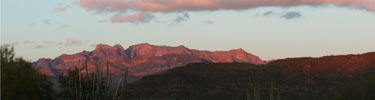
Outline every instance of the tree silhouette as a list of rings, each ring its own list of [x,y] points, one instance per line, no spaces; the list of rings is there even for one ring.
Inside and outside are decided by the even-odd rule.
[[[1,46],[0,53],[1,51],[1,99],[6,100],[52,100],[56,99],[55,93],[53,87],[53,83],[49,81],[47,76],[38,72],[37,69],[33,68],[31,63],[21,58],[15,58],[14,49],[7,46]]]

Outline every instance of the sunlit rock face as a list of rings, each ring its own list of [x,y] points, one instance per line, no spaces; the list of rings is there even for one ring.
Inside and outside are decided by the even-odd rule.
[[[191,53],[188,49],[183,46],[174,47],[164,46],[156,46],[145,43],[141,44],[135,45],[129,47],[126,51],[129,55],[130,58],[134,59],[155,57],[159,57],[171,54],[186,54],[191,55]]]
[[[242,49],[235,49],[227,51],[215,51],[215,52],[190,49],[183,46],[172,47],[168,46],[158,46],[145,43],[130,46],[129,48],[125,49],[120,45],[117,44],[113,46],[102,44],[96,46],[95,50],[91,51],[83,51],[79,53],[68,55],[69,54],[64,54],[54,59],[48,59],[44,58],[37,61],[33,63],[34,66],[44,73],[51,76],[58,76],[62,73],[66,72],[70,69],[75,68],[81,68],[87,66],[89,73],[99,69],[104,72],[109,72],[115,75],[120,75],[123,70],[127,68],[129,71],[130,77],[141,77],[161,72],[173,68],[186,65],[186,64],[200,62],[212,63],[225,62],[245,62],[255,64],[264,64],[264,62],[258,57],[247,52]]]

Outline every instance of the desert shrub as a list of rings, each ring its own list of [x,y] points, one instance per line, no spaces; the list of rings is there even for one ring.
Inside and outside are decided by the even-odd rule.
[[[1,51],[1,99],[4,100],[52,100],[56,99],[56,96],[53,87],[53,83],[49,81],[47,76],[38,72],[38,70],[33,67],[31,63],[21,58],[15,58],[15,56],[14,49],[7,46],[1,46],[0,53]]]
[[[247,90],[246,99],[247,100],[262,100],[261,98],[261,94],[259,93],[261,93],[259,85],[259,84],[258,80],[255,84],[254,89],[253,87],[253,91],[252,94],[250,89]],[[271,83],[269,93],[269,100],[280,100],[280,92],[279,90],[276,96],[276,99],[275,97],[273,84],[274,84],[273,80],[271,80]]]
[[[79,68],[77,66],[77,68],[69,70],[66,74],[62,73],[63,74],[59,76],[58,80],[60,92],[59,93],[59,97],[64,100],[126,100],[126,85],[127,69],[124,69],[122,77],[117,81],[112,80],[114,79],[111,75],[108,70],[108,63],[107,66],[107,71],[104,73],[100,68],[96,68],[95,72],[89,73],[88,72],[87,61],[85,65],[86,66]]]
[[[358,87],[355,87],[349,83],[342,83],[335,87],[333,91],[332,95],[330,99],[333,100],[375,100],[375,74],[374,70],[370,70],[370,72],[366,72],[361,76],[359,80],[360,82],[358,85]]]

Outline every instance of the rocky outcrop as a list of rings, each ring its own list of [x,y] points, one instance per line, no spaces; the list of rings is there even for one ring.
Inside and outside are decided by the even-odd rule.
[[[123,69],[128,68],[130,76],[137,77],[141,77],[165,71],[166,70],[191,63],[200,62],[211,62],[215,63],[220,62],[245,62],[255,64],[263,64],[264,62],[258,57],[247,52],[242,49],[237,49],[226,51],[217,51],[213,52],[209,51],[204,51],[192,49],[189,49],[183,46],[172,47],[168,46],[158,46],[145,43],[131,46],[129,48],[125,49],[120,45],[117,44],[113,46],[102,44],[96,46],[95,50],[91,51],[83,51],[79,53],[68,55],[64,54],[54,59],[40,59],[36,62],[34,62],[34,66],[44,73],[51,76],[59,76],[62,72],[66,72],[70,69],[87,65],[90,72],[98,68],[102,69],[102,71],[107,71],[106,66],[108,66],[109,72],[119,75]]]

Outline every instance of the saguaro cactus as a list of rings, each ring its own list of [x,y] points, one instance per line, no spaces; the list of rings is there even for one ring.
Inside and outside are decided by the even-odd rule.
[[[101,70],[100,66],[97,64],[95,71],[89,73],[88,63],[86,61],[83,67],[76,67],[75,69],[69,70],[67,74],[65,76],[64,74],[60,75],[58,82],[59,82],[61,90],[60,95],[61,96],[63,100],[67,99],[68,100],[112,100],[110,99],[117,100],[126,100],[127,68],[122,69],[123,73],[123,74],[119,81],[117,85],[112,83],[113,79],[111,74],[109,72],[109,62],[107,62],[106,71],[106,75],[103,75],[103,73]],[[85,70],[85,72],[81,71]]]
[[[250,89],[247,90],[246,99],[247,100],[261,100],[260,91],[259,82],[257,81],[254,86],[253,93],[253,97],[251,93],[250,94]],[[271,82],[269,93],[269,100],[275,100],[274,94],[274,90],[273,85],[274,81],[272,79]],[[276,100],[280,100],[280,91],[278,91],[277,95]]]

